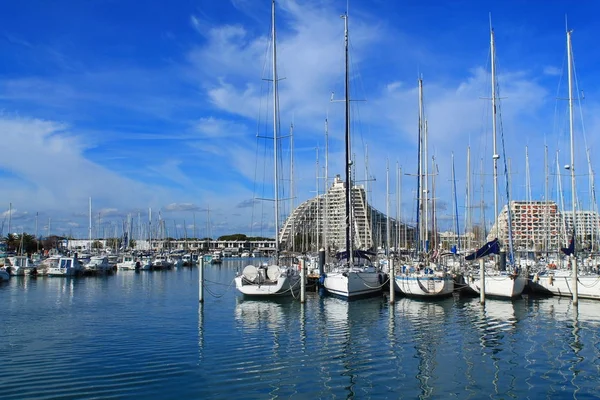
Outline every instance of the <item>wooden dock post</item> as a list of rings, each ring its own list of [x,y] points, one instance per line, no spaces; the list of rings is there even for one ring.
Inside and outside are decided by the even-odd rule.
[[[480,268],[480,302],[481,304],[485,304],[485,265],[484,258],[480,258],[479,260]]]
[[[395,303],[395,269],[394,260],[390,258],[388,259],[389,271],[389,301],[390,305]]]
[[[305,303],[306,282],[306,262],[305,258],[300,260],[301,276],[301,282],[300,299],[301,303]]]
[[[198,281],[199,287],[199,303],[203,303],[204,301],[204,257],[199,257],[198,260],[198,272],[199,278],[198,276],[199,283]]]

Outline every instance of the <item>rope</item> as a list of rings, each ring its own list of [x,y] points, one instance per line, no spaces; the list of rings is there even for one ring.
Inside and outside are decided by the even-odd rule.
[[[579,278],[578,279],[579,285],[580,283],[583,287],[590,288],[591,288],[597,285],[600,281],[600,277],[596,279],[596,280],[593,284],[589,285],[587,285],[583,284]]]
[[[220,294],[217,294],[212,291],[211,292],[210,286],[204,286],[204,289],[211,295],[216,298],[220,298],[224,296],[226,294],[227,290]],[[204,280],[205,283],[208,282],[218,285],[222,285],[225,286],[225,284]],[[229,289],[232,285],[235,280],[235,278],[231,280],[231,282],[227,285],[227,289]]]
[[[383,287],[386,283],[390,281],[389,273],[388,275],[388,279],[381,284],[377,286],[372,286],[368,285],[366,280],[364,279],[357,273],[357,275],[365,284],[365,286],[371,289],[379,289]],[[348,273],[350,273],[349,271]],[[379,273],[378,274],[379,276]]]

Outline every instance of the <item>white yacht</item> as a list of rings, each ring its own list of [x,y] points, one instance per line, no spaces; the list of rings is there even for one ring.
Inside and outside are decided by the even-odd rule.
[[[123,260],[121,262],[117,263],[117,269],[120,270],[133,270],[140,269],[141,263],[132,255],[127,254],[123,256]]]
[[[352,190],[353,186],[352,177],[351,137],[350,132],[351,121],[350,106],[350,81],[346,78],[344,92],[346,111],[345,126],[345,166],[346,176],[344,188],[345,194],[345,219],[346,223],[345,236],[345,250],[338,254],[339,264],[321,277],[321,282],[325,290],[330,294],[348,300],[380,294],[384,279],[384,275],[379,269],[372,265],[367,252],[355,250],[354,237],[356,226],[354,213],[351,213],[353,200]],[[345,71],[348,78],[349,74],[349,47],[348,14],[343,14],[344,28]]]
[[[108,256],[91,256],[89,262],[85,266],[85,272],[92,274],[108,274],[113,272],[113,266],[109,262]]]
[[[49,269],[57,267],[60,259],[61,257],[58,255],[53,255],[43,260],[35,267],[36,271],[35,271],[38,276],[43,276],[47,275]]]
[[[152,262],[152,269],[168,269],[172,267],[172,263],[169,260],[167,256],[163,254],[160,254],[155,256]]]
[[[184,264],[184,260],[183,262],[182,256],[176,254],[172,254],[168,256],[168,262],[170,262],[171,266],[177,268],[182,267]]]
[[[485,295],[488,296],[500,298],[514,298],[520,296],[524,290],[527,280],[524,273],[517,273],[510,271],[495,271],[492,269],[485,269]],[[480,294],[481,282],[480,273],[475,271],[465,277],[467,285],[477,294]]]
[[[416,262],[416,265],[402,265],[395,277],[396,290],[407,296],[426,298],[439,297],[446,297],[452,295],[454,288],[454,280],[452,275],[447,272],[444,268],[434,263],[430,263],[426,266]]]
[[[235,279],[236,289],[246,296],[256,297],[277,296],[296,296],[299,294],[301,277],[297,268],[297,264],[282,262],[284,260],[279,260],[278,265],[263,265],[259,266],[249,265],[245,267],[241,274],[238,274]]]
[[[213,264],[218,264],[222,263],[223,255],[221,251],[219,250],[215,250],[212,254],[211,261],[209,261]]]
[[[192,258],[192,254],[188,253],[181,256],[181,262],[184,267],[190,267],[195,264]]]
[[[278,187],[280,155],[276,152],[279,145],[279,111],[277,106],[279,102],[278,91],[278,79],[276,71],[277,61],[276,57],[275,12],[275,0],[273,0],[271,6],[271,24],[273,31],[271,46],[272,50],[273,102],[273,140],[275,144],[275,149],[273,154],[274,200],[274,211],[275,241],[276,245],[274,260],[275,265],[257,267],[253,265],[246,266],[242,272],[235,277],[235,282],[237,290],[246,296],[259,297],[288,296],[297,294],[300,288],[301,278],[298,272],[298,264],[294,262],[294,258],[290,257],[280,258],[278,249],[279,241],[279,207],[280,201]]]
[[[531,285],[533,292],[551,294],[557,296],[573,297],[573,278],[572,269],[563,268],[559,269],[552,268],[548,268],[534,274],[532,278]],[[579,298],[593,299],[600,300],[600,276],[598,273],[578,271],[577,282],[577,292]]]
[[[56,266],[54,267],[49,267],[47,274],[49,276],[55,276],[59,277],[74,276],[82,275],[84,271],[84,268],[77,257],[60,257]]]
[[[4,265],[6,271],[12,276],[23,276],[30,275],[34,268],[28,257],[23,255],[13,256],[6,257]]]
[[[139,262],[139,266],[138,268],[138,263],[136,263],[136,271],[139,270],[152,270],[153,268],[153,261],[151,257],[144,257],[140,258]]]
[[[354,256],[351,263],[348,263],[344,251],[340,257],[340,264],[334,267],[320,278],[322,285],[328,293],[337,297],[347,300],[352,300],[364,297],[372,296],[381,293],[384,280],[384,274],[377,268],[371,264],[369,259],[360,251],[355,251]]]

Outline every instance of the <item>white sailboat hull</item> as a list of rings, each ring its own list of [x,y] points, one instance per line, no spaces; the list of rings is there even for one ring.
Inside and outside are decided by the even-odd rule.
[[[134,270],[136,269],[136,262],[134,261],[126,261],[117,264],[117,269],[120,270]],[[137,264],[138,265],[140,265],[138,261]]]
[[[301,284],[299,275],[281,276],[275,281],[267,281],[259,283],[253,283],[246,280],[243,275],[240,275],[235,278],[235,282],[237,290],[246,296],[251,297],[287,296],[296,296],[299,292]]]
[[[383,278],[381,274],[377,272],[347,271],[342,271],[338,272],[330,272],[325,275],[323,282],[323,286],[329,294],[349,300],[356,298],[374,295],[381,292]]]
[[[444,274],[403,274],[395,276],[396,289],[404,295],[418,297],[428,297],[426,298],[451,296],[454,290],[454,280],[450,275]]]
[[[507,274],[491,274],[485,273],[485,295],[488,296],[503,298],[513,298],[521,295],[524,289],[526,282],[526,277],[522,274],[515,275]],[[472,290],[479,294],[481,286],[481,280],[479,275],[472,275],[467,278],[467,283]]]
[[[84,271],[83,269],[71,268],[48,268],[47,276],[52,277],[62,277],[73,276],[82,275]]]
[[[532,287],[534,291],[550,293],[556,296],[561,296],[572,297],[573,293],[572,277],[570,271],[562,271],[556,273],[545,275],[535,275],[532,281]],[[578,279],[577,289],[579,298],[594,299],[600,299],[600,275],[580,275]]]

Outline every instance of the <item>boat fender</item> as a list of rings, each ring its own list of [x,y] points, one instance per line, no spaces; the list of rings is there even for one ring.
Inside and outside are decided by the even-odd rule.
[[[539,282],[539,275],[540,274],[536,273],[533,278],[533,282],[535,283]]]
[[[323,285],[324,283],[325,277],[326,279],[326,274],[324,273],[319,277],[319,281],[320,285]]]
[[[552,285],[553,285],[554,276],[553,275],[549,275],[549,284]]]
[[[383,278],[383,274],[379,273],[378,276],[378,280],[379,284],[383,284],[384,279]]]

